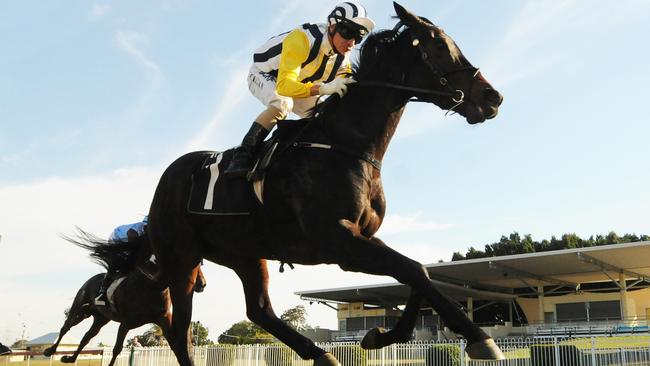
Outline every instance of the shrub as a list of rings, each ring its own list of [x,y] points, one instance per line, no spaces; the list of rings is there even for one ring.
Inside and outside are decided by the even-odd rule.
[[[334,345],[330,351],[334,357],[338,360],[341,365],[350,366],[367,366],[367,352],[358,345]]]
[[[550,344],[535,344],[530,346],[531,360],[531,366],[556,366],[556,351],[555,349],[556,345]],[[576,366],[581,365],[581,361],[582,355],[575,345],[558,345],[559,364],[563,366]]]
[[[425,364],[428,366],[460,366],[461,364],[460,346],[456,345],[434,345],[429,349],[427,350]]]

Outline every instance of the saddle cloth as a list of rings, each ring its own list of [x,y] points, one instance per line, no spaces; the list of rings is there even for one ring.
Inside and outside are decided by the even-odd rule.
[[[126,278],[126,276],[124,276],[117,279],[110,284],[108,288],[106,293],[110,304],[112,309],[115,310],[115,306],[114,295],[116,290],[120,285]]]
[[[228,150],[224,152],[210,152],[201,166],[192,176],[192,184],[187,207],[189,213],[204,215],[248,215],[255,204],[253,193],[250,182],[240,178],[224,177],[222,173],[228,165],[233,155],[234,150]]]

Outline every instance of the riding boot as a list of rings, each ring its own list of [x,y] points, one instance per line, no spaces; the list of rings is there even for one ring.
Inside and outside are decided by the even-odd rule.
[[[105,275],[100,287],[98,295],[95,299],[95,304],[98,305],[107,305],[108,301],[107,292],[108,286],[112,283],[114,274],[109,270]]]
[[[254,122],[249,130],[244,137],[240,147],[236,150],[232,159],[228,167],[224,172],[225,175],[234,176],[244,176],[252,169],[253,163],[253,156],[258,147],[270,132],[261,125],[256,122]]]

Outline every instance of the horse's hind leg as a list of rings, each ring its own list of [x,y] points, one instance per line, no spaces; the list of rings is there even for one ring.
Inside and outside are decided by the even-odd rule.
[[[248,260],[227,265],[232,268],[240,278],[242,282],[245,294],[247,310],[247,315],[251,321],[259,325],[295,351],[302,359],[315,359],[314,365],[338,365],[338,363],[332,355],[319,348],[310,340],[300,334],[277,317],[272,308],[271,302],[268,293],[268,272],[266,260]]]
[[[171,348],[175,354],[180,365],[185,366],[193,365],[193,361],[191,355],[191,341],[189,332],[192,310],[193,290],[196,278],[196,273],[198,266],[192,267],[190,265],[188,270],[181,270],[177,268],[169,286],[173,309],[172,322],[170,331],[171,339],[168,339]],[[180,264],[179,267],[184,267]]]
[[[59,335],[56,341],[53,345],[48,348],[44,350],[43,354],[48,357],[55,353],[58,346],[61,340],[66,333],[73,327],[89,316],[88,314],[83,311],[83,308],[79,307],[75,307],[73,303],[73,306],[68,314],[63,326],[60,330]]]
[[[74,363],[82,350],[95,335],[97,335],[101,328],[109,322],[109,319],[97,314],[93,315],[93,322],[90,328],[84,335],[78,347],[75,351],[73,355],[68,356],[68,355],[62,357],[60,362],[67,363]]]
[[[390,331],[386,331],[380,328],[374,328],[368,331],[361,342],[361,347],[365,349],[375,349],[382,348],[391,344],[398,343],[404,343],[410,340],[417,318],[422,300],[422,296],[416,291],[412,289],[410,296],[403,313],[395,325]]]

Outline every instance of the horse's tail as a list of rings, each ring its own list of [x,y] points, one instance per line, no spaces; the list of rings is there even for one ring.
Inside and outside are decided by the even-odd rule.
[[[77,228],[77,232],[73,237],[62,235],[64,239],[80,247],[90,251],[90,257],[97,263],[106,269],[110,268],[117,271],[123,272],[127,272],[134,269],[140,253],[144,248],[148,249],[148,241],[145,234],[134,240],[128,242],[124,241],[110,241],[100,238],[81,229]]]

